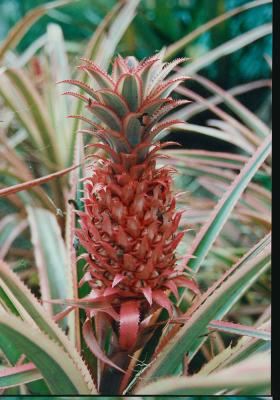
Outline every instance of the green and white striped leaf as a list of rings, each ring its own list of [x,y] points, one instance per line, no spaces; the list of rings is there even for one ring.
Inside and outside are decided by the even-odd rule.
[[[17,309],[19,314],[29,325],[41,330],[52,340],[58,343],[69,355],[76,365],[78,370],[81,371],[84,381],[87,382],[93,392],[95,392],[94,384],[87,368],[84,362],[68,338],[47,313],[27,287],[22,283],[16,274],[11,271],[6,263],[0,261],[0,285],[14,305]]]
[[[182,328],[172,338],[159,354],[156,359],[144,374],[145,381],[149,379],[172,374],[181,362],[184,355],[188,352],[190,359],[196,352],[204,340],[198,337],[207,333],[207,326],[212,319],[220,319],[227,313],[243,294],[252,284],[270,265],[270,234],[261,241],[250,251],[235,265],[229,270],[216,282],[190,307],[185,315],[186,322]]]
[[[1,335],[14,346],[21,350],[36,366],[45,380],[50,390],[54,394],[93,394],[92,389],[85,382],[83,375],[69,355],[55,342],[50,339],[49,337],[27,323],[13,316],[6,314],[0,314],[0,327]]]
[[[129,113],[129,110],[126,103],[123,98],[113,91],[109,89],[101,89],[103,90],[98,90],[96,93],[104,103],[106,105],[114,110],[118,116],[122,118],[123,117],[128,113]]]
[[[72,128],[73,120],[64,117],[71,113],[69,98],[66,96],[61,96],[61,91],[67,90],[66,85],[56,85],[56,83],[64,79],[65,77],[70,76],[70,73],[62,28],[57,24],[50,23],[47,27],[47,41],[45,49],[48,56],[51,83],[43,86],[44,96],[47,100],[47,104],[51,123],[56,135],[56,141],[59,154],[62,160],[62,165],[66,166],[69,158],[69,146],[71,141],[70,132]]]
[[[272,33],[272,24],[268,23],[257,27],[234,38],[212,50],[208,52],[199,58],[180,69],[180,72],[172,76],[174,77],[182,74],[191,75],[211,64],[220,58],[227,55],[239,50],[244,47],[263,37]]]
[[[271,135],[264,140],[264,141],[252,157],[248,161],[243,168],[238,176],[234,180],[227,191],[218,203],[212,213],[207,223],[203,225],[203,226],[197,235],[189,251],[189,253],[196,258],[189,259],[188,266],[197,272],[212,245],[223,227],[235,205],[239,200],[241,195],[252,178],[270,153],[271,145]]]
[[[49,117],[46,111],[46,107],[43,102],[41,97],[28,75],[21,69],[10,68],[5,71],[5,74],[9,79],[18,96],[24,99],[25,111],[28,110],[28,114],[32,117],[32,126],[36,127],[37,131],[36,135],[39,133],[40,138],[36,138],[38,146],[44,145],[44,152],[53,163],[58,163],[60,166],[60,157],[56,143],[56,136],[50,122]],[[17,114],[18,110],[14,100],[12,107]],[[30,132],[29,126],[27,126],[27,131]]]
[[[27,207],[29,224],[30,224],[31,234],[31,238],[33,245],[37,270],[38,268],[41,292],[43,300],[47,300],[67,297],[67,288],[68,284],[67,277],[67,262],[65,246],[57,220],[53,214],[47,210],[40,208],[31,207]],[[61,307],[56,305],[51,306],[50,304],[44,302],[44,307],[53,315],[61,311],[62,311]],[[66,327],[67,323],[67,318],[62,321],[63,322],[61,326]]]
[[[218,86],[209,80],[201,76],[194,75],[193,79],[200,83],[215,94],[218,94],[219,96],[230,109],[251,129],[256,133],[259,137],[264,138],[270,133],[270,130],[266,124],[262,122],[260,118],[259,118],[237,100],[229,93]]]
[[[93,102],[89,108],[89,111],[93,114],[110,128],[116,131],[120,131],[121,129],[121,122],[116,113],[106,106]]]
[[[153,393],[155,395],[165,394],[170,395],[209,395],[218,394],[219,390],[242,389],[242,394],[246,394],[246,390],[257,389],[261,392],[270,388],[270,356],[266,351],[260,354],[254,355],[246,360],[225,369],[209,375],[210,376],[201,376],[197,374],[189,377],[167,377],[155,381],[138,390],[135,394],[144,395]]]
[[[39,18],[52,9],[71,3],[74,0],[58,0],[60,1],[55,1],[40,6],[33,9],[29,12],[11,29],[6,38],[2,43],[0,49],[0,59],[2,59],[6,52],[16,46],[20,41],[25,34]]]
[[[268,331],[261,330],[257,328],[243,325],[239,324],[222,321],[216,321],[212,320],[208,325],[208,329],[227,333],[237,335],[248,336],[260,339],[267,341],[271,341],[271,333]]]
[[[245,336],[238,340],[236,346],[229,346],[212,358],[208,363],[204,364],[198,373],[198,375],[208,375],[215,371],[221,370],[224,368],[237,362],[239,362],[249,357],[254,353],[261,351],[270,350],[270,343],[266,341],[265,342],[257,338],[253,338]],[[266,322],[259,327],[259,329],[264,330],[270,328],[270,322]]]
[[[29,363],[22,365],[8,368],[0,369],[0,388],[4,388],[13,387],[24,384],[32,382],[43,378],[41,374],[34,365],[33,363]]]

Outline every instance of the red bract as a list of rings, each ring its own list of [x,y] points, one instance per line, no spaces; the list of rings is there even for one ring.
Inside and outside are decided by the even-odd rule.
[[[173,313],[173,305],[169,298],[170,290],[178,299],[178,287],[187,287],[198,293],[197,285],[182,272],[176,270],[176,248],[184,236],[184,232],[177,232],[182,212],[176,212],[176,203],[171,187],[173,169],[167,166],[157,168],[158,151],[164,146],[158,143],[164,129],[181,121],[162,121],[168,112],[185,102],[173,100],[170,96],[171,91],[187,77],[182,77],[171,80],[164,80],[174,67],[186,59],[179,59],[169,63],[163,63],[158,55],[140,62],[133,57],[122,58],[118,55],[113,64],[112,77],[88,59],[79,68],[87,72],[94,81],[90,86],[78,81],[66,81],[83,89],[87,95],[82,96],[71,92],[67,93],[78,97],[86,103],[87,110],[95,116],[94,120],[80,116],[75,116],[89,124],[90,128],[83,131],[97,136],[99,142],[92,145],[107,152],[108,158],[95,155],[91,176],[84,179],[84,211],[76,211],[80,219],[80,228],[75,232],[86,252],[82,256],[86,261],[85,275],[79,284],[89,283],[92,290],[87,300],[107,302],[108,307],[88,309],[85,332],[89,341],[90,318],[97,313],[106,313],[109,319],[119,319],[118,339],[120,348],[131,351],[135,348],[141,334],[141,322],[153,311],[159,308],[165,308],[171,317]]]

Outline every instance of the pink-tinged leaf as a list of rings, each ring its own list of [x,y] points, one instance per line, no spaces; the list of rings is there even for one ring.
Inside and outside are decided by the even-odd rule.
[[[105,105],[106,105],[115,111],[118,116],[123,117],[128,113],[129,113],[129,108],[125,100],[122,96],[110,89],[101,89],[103,90],[99,90],[96,92],[101,102]]]
[[[265,340],[269,341],[270,339],[271,341],[271,332],[269,331],[263,330],[250,326],[243,325],[234,323],[215,320],[212,320],[208,325],[208,329],[213,330],[234,334],[245,336],[248,336]]]
[[[189,77],[181,76],[162,83],[162,84],[158,86],[153,90],[151,92],[149,95],[150,100],[151,99],[155,97],[159,97],[160,96],[161,98],[168,97],[169,95],[179,84],[188,79],[190,79]]]
[[[83,336],[86,343],[91,352],[99,359],[103,362],[118,370],[123,373],[125,373],[125,371],[123,370],[109,359],[104,353],[101,349],[97,341],[92,328],[91,323],[89,319],[87,319],[83,325],[82,332],[83,330]]]
[[[151,138],[153,143],[154,143],[161,139],[165,136],[163,132],[165,130],[169,127],[176,124],[182,124],[186,123],[182,120],[177,119],[173,120],[166,121],[156,125],[149,134],[150,138]]]
[[[170,98],[158,99],[158,98],[148,101],[145,100],[139,110],[139,112],[144,113],[151,115],[157,111],[164,103],[168,103],[172,101],[172,100],[171,96]]]
[[[113,79],[115,82],[119,79],[122,74],[127,73],[129,72],[128,68],[124,60],[121,56],[119,56],[115,58],[112,69],[112,75]]]
[[[0,198],[3,197],[28,189],[32,187],[40,185],[47,182],[64,175],[68,173],[78,167],[79,167],[79,165],[75,165],[70,167],[54,173],[46,176],[29,181],[11,186],[5,188],[0,190]]]
[[[168,281],[164,282],[164,286],[171,290],[171,291],[174,295],[177,301],[179,301],[179,297],[177,285],[175,284],[174,280],[166,280]]]
[[[66,83],[74,85],[82,89],[92,97],[96,100],[98,100],[98,99],[95,93],[95,90],[91,87],[85,83],[77,80],[68,79],[70,80],[65,80],[57,82],[58,84],[63,83],[65,84]]]
[[[93,280],[91,275],[90,272],[86,272],[83,276],[81,280],[79,282],[78,286],[79,288],[83,286],[84,284],[85,283]],[[83,254],[82,256],[84,256]],[[77,260],[78,262],[78,259]]]
[[[67,118],[73,118],[81,120],[87,123],[92,126],[96,129],[100,129],[105,130],[103,129],[105,128],[100,125],[96,123],[90,119],[85,117],[82,115],[68,115]]]
[[[113,288],[125,278],[125,276],[121,274],[116,274],[112,283],[112,286]]]
[[[169,316],[172,316],[173,314],[172,304],[171,302],[166,295],[162,290],[154,290],[152,293],[153,300],[159,305],[164,308],[168,311]]]
[[[147,71],[147,69],[151,69],[149,68],[156,62],[161,60],[157,54],[152,56],[151,56],[141,61],[138,66],[136,71],[142,76],[143,73]]]
[[[152,305],[153,300],[152,295],[152,289],[148,286],[149,287],[141,288],[141,290],[143,293],[149,304]]]
[[[104,150],[109,153],[112,157],[114,161],[119,162],[120,160],[119,155],[112,149],[107,145],[99,143],[96,143],[88,145],[88,147],[95,147],[100,148]]]
[[[90,65],[84,65],[78,66],[78,69],[80,69],[87,72],[98,84],[100,88],[104,88],[113,89],[114,87],[114,82],[110,76],[103,70],[95,64],[95,63],[85,59],[81,59]]]
[[[0,386],[1,384],[0,394],[2,394],[1,390],[12,387],[16,387],[22,383],[27,383],[32,382],[38,380],[43,377],[34,364],[31,362],[23,365],[17,365],[13,367],[4,368],[4,369],[0,371]]]
[[[178,107],[182,105],[190,103],[190,101],[186,100],[172,100],[155,112],[154,112],[145,128],[145,130],[149,130],[165,116],[166,116],[166,114]]]
[[[119,289],[117,288],[109,287],[105,289],[104,294],[103,294],[105,298],[117,295],[119,293]]]
[[[90,308],[103,311],[104,309],[109,308],[111,307],[109,303],[108,304],[109,297],[107,300],[106,296],[100,296],[95,298],[73,299],[57,299],[47,300],[43,299],[40,301],[47,303],[55,304],[64,305],[82,308],[83,309],[88,309]]]
[[[193,291],[194,293],[199,295],[200,293],[200,291],[197,285],[194,281],[183,276],[180,276],[173,279],[173,280],[178,287],[186,287]]]
[[[75,307],[74,306],[70,306],[68,307],[64,310],[58,313],[53,316],[53,320],[56,322],[59,322],[60,321],[68,315],[71,311],[75,310]]]
[[[179,58],[175,59],[171,62],[166,64],[163,68],[161,72],[155,77],[150,84],[149,88],[149,92],[150,91],[161,83],[174,68],[175,67],[179,64],[188,60],[190,59],[188,58]]]
[[[139,327],[140,314],[139,307],[139,302],[132,300],[131,301],[127,301],[121,304],[120,313],[120,321],[119,340],[120,346],[124,349],[128,350],[132,349],[135,345],[137,340],[137,336]]]
[[[7,368],[3,370],[0,370],[0,378],[16,374],[22,372],[30,371],[32,370],[36,370],[36,365],[35,367],[34,363],[31,362],[23,365],[18,365],[13,367]]]
[[[103,122],[110,128],[116,131],[120,131],[121,129],[121,122],[119,118],[115,112],[107,106],[101,104],[97,102],[93,102],[86,108],[92,113]]]
[[[89,100],[90,99],[86,97],[80,93],[68,91],[64,92],[63,91],[62,95],[68,95],[78,98],[88,104]]]
[[[237,202],[240,200],[240,197],[258,169],[263,163],[268,156],[271,150],[271,134],[262,143],[254,154],[248,161],[239,174],[232,182],[230,186],[218,203],[205,224],[202,227],[196,236],[192,245],[189,251],[191,254],[197,257],[188,261],[188,266],[195,271],[197,271],[220,232]]]

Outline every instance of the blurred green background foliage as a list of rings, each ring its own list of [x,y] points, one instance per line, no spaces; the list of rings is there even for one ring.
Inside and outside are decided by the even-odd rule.
[[[139,58],[148,56],[179,39],[213,18],[239,6],[250,2],[246,0],[143,0],[139,7],[137,15],[118,46],[117,50],[125,55],[132,54]],[[28,32],[18,46],[18,52],[22,52],[37,38],[45,33],[48,23],[54,22],[60,25],[62,29],[69,48],[75,49],[88,42],[92,34],[104,17],[117,1],[111,0],[79,0],[64,7],[49,11],[47,15],[43,16]],[[272,38],[269,34],[248,46],[222,58],[207,68],[206,75],[224,88],[227,89],[237,84],[261,78],[269,78],[270,70],[268,65],[263,58],[264,54],[271,56]],[[261,7],[256,7],[227,20],[202,35],[178,55],[190,57],[194,59],[206,53],[210,50],[228,40],[235,38],[240,34],[272,20],[272,7],[270,3]],[[30,10],[37,6],[51,2],[43,0],[0,0],[0,40],[4,39],[10,28]]]
[[[251,2],[246,0],[141,0],[136,15],[117,47],[116,52],[125,55],[134,55],[140,59],[155,53],[165,46],[167,47],[214,18],[223,14],[228,11]],[[83,54],[83,50],[94,32],[105,16],[117,2],[113,0],[77,0],[65,6],[50,10],[31,27],[19,44],[16,49],[20,55],[37,39],[46,34],[48,24],[52,22],[60,25],[62,29],[68,54],[73,55],[72,66],[79,65],[78,57]],[[271,56],[272,50],[272,35],[265,35],[257,40],[209,64],[199,72],[225,90],[260,79],[268,79],[272,76],[268,60]],[[195,60],[208,53],[212,50],[237,37],[272,20],[272,4],[265,4],[260,7],[254,7],[225,20],[198,37],[173,56],[185,56]],[[31,10],[36,7],[51,2],[43,0],[1,0],[0,5],[0,41],[3,40],[12,26]],[[237,98],[252,111],[258,115],[270,126],[271,115],[271,90],[267,87],[262,87],[256,90],[245,92]],[[173,133],[169,139],[179,141],[185,148],[197,148],[222,151],[237,151],[232,145],[216,140],[210,140],[205,137],[191,138],[187,135]],[[203,125],[212,115],[207,109],[190,121]],[[190,79],[188,87],[203,96],[207,95],[207,91]],[[224,104],[220,107],[225,110]]]

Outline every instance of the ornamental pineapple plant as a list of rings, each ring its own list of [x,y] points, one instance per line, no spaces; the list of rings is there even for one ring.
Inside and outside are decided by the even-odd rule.
[[[86,309],[87,319],[84,325],[84,334],[90,327],[91,317],[97,313],[106,313],[118,326],[117,331],[119,350],[133,352],[141,340],[141,328],[146,318],[159,309],[163,308],[167,310],[170,317],[174,317],[174,306],[169,297],[170,292],[178,299],[178,287],[186,287],[198,294],[198,287],[179,264],[175,252],[185,233],[177,230],[183,211],[176,211],[176,199],[172,189],[172,174],[175,170],[167,165],[157,168],[157,159],[160,155],[159,150],[174,142],[159,143],[166,128],[182,121],[178,120],[161,120],[174,108],[188,102],[187,100],[175,100],[170,95],[176,86],[185,81],[188,77],[182,76],[171,79],[166,78],[174,67],[186,60],[182,57],[169,63],[163,63],[159,54],[139,62],[135,57],[116,57],[113,63],[111,76],[102,70],[92,61],[85,59],[79,69],[88,73],[93,82],[91,86],[77,80],[66,80],[62,83],[70,83],[82,89],[86,93],[64,92],[84,101],[86,110],[92,114],[94,118],[88,118],[82,115],[69,116],[84,121],[89,127],[80,131],[93,135],[99,141],[89,145],[101,150],[106,154],[91,154],[94,160],[91,174],[84,178],[84,195],[82,199],[85,211],[76,211],[79,217],[80,228],[76,230],[76,234],[85,251],[80,257],[86,260],[85,273],[80,282],[80,286],[87,282],[92,289],[87,299],[95,303],[101,302],[102,308]]]

